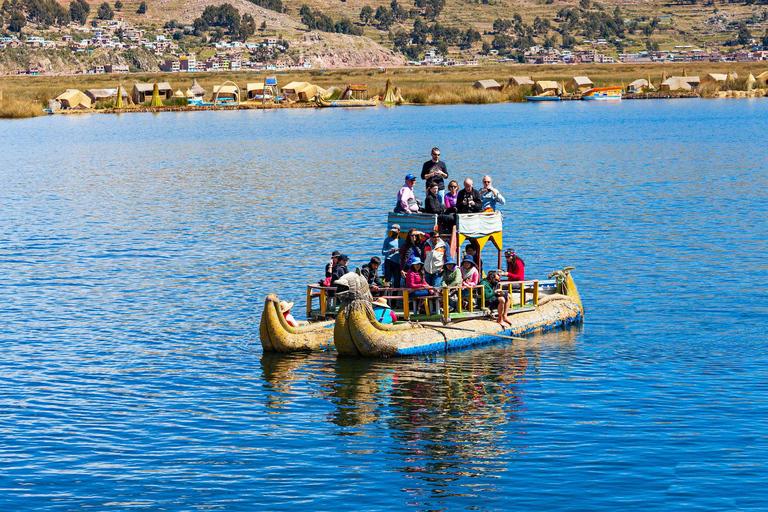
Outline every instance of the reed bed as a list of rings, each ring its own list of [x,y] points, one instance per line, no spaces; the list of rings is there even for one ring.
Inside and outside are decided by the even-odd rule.
[[[8,98],[10,99],[6,99],[0,100],[0,119],[18,119],[35,117],[43,115],[42,107],[37,103],[29,101]]]

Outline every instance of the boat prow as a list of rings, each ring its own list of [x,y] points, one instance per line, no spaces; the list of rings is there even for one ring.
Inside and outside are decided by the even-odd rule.
[[[324,350],[333,349],[333,320],[314,323],[305,326],[295,327],[289,325],[282,314],[278,297],[274,294],[269,294],[266,299],[260,325],[260,338],[264,352],[281,352],[285,353]]]

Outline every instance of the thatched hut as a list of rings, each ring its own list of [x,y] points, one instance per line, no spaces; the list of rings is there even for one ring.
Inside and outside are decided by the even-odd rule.
[[[533,81],[531,77],[523,76],[513,76],[508,80],[507,87],[516,86],[533,86],[535,82]]]
[[[692,91],[700,84],[700,80],[698,76],[691,77],[670,77],[663,81],[660,86],[660,90],[665,91]]]
[[[164,82],[162,83],[154,84],[150,83],[144,84],[136,83],[133,88],[131,98],[134,103],[138,105],[152,100],[153,92],[156,86],[161,100],[171,99],[174,93],[174,91],[168,83]]]
[[[571,79],[565,86],[567,88],[575,91],[584,92],[594,87],[594,83],[586,76],[576,76]]]
[[[479,80],[473,84],[474,89],[475,88],[489,90],[501,91],[502,86],[492,79],[486,79],[482,80]]]
[[[240,97],[240,91],[238,86],[231,82],[227,82],[220,86],[214,86],[213,91],[213,98],[214,102],[228,102],[239,103]]]
[[[535,82],[533,89],[534,93],[538,95],[546,93],[561,94],[561,86],[555,81],[542,81],[544,80]]]
[[[303,90],[310,85],[308,82],[290,82],[281,88],[282,95],[289,99],[295,101],[299,101],[299,92]]]
[[[54,99],[60,103],[62,109],[69,109],[78,110],[91,108],[92,105],[91,98],[77,89],[68,89]]]
[[[102,101],[114,101],[117,99],[118,89],[117,88],[113,89],[89,89],[84,92],[90,99],[93,104]],[[122,97],[124,101],[129,101],[129,96],[128,92],[124,88],[120,88]]]
[[[199,100],[203,100],[206,92],[204,88],[203,89],[195,79],[192,86],[188,91],[192,96],[186,95],[190,99]]]
[[[644,92],[649,90],[653,90],[653,85],[649,83],[649,81],[645,79],[638,79],[629,83],[627,87],[627,93],[637,93]]]
[[[705,84],[706,83],[725,83],[728,79],[728,75],[720,73],[709,73],[701,79],[701,83]]]
[[[246,83],[246,100],[251,101],[257,99],[257,95],[260,100],[264,93],[265,84],[262,82],[255,83]]]

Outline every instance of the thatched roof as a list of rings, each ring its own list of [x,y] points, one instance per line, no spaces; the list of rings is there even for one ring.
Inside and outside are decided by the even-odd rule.
[[[265,86],[266,85],[262,82],[258,82],[260,83],[247,83],[246,87],[246,91],[248,92],[255,91],[263,91]]]
[[[591,87],[595,85],[588,77],[584,76],[577,76],[572,78],[569,84],[573,84],[575,86],[580,87],[587,86]]]
[[[534,81],[530,77],[524,76],[514,76],[509,79],[509,85],[523,86],[526,85],[534,85]]]
[[[155,84],[149,83],[145,84],[137,83],[134,86],[134,90],[145,93],[146,92],[153,92]],[[157,84],[159,92],[168,91],[174,91],[168,82],[163,82]]]
[[[537,81],[534,85],[534,90],[539,93],[547,91],[560,91],[560,85],[555,81]]]
[[[238,88],[233,85],[223,85],[221,86],[214,86],[213,91],[214,94],[218,93],[220,95],[238,95]]]
[[[500,90],[502,86],[492,79],[485,79],[483,80],[478,80],[473,86],[474,88],[491,89],[496,89]]]
[[[201,96],[205,94],[205,89],[200,86],[196,79],[195,79],[192,86],[189,90],[196,96]]]
[[[282,91],[290,93],[294,93],[299,94],[297,93],[301,91],[311,85],[307,82],[291,82],[281,88]]]
[[[87,108],[91,108],[91,99],[87,95],[76,89],[68,89],[54,99],[62,102],[66,102],[69,106],[69,108],[77,108],[75,107]]]

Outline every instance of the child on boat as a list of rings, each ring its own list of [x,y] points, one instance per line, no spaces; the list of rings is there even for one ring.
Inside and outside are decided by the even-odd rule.
[[[377,321],[383,324],[391,324],[397,322],[397,317],[390,307],[385,298],[377,298],[373,303],[373,309],[375,317]]]
[[[293,302],[281,301],[280,304],[281,311],[288,325],[295,327],[299,327],[298,323],[292,315],[290,311],[294,304]]]

